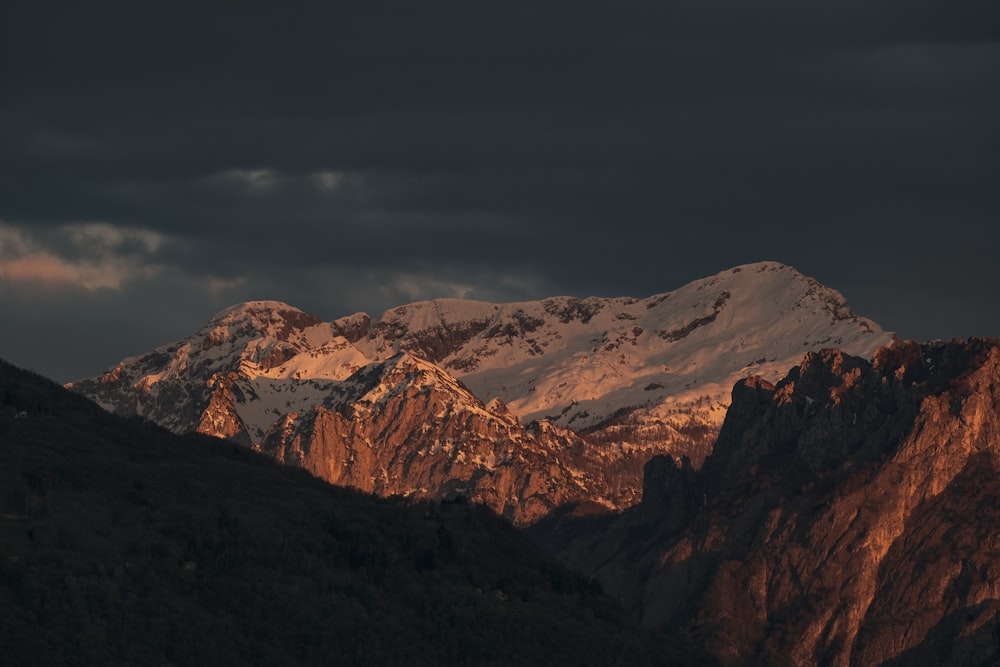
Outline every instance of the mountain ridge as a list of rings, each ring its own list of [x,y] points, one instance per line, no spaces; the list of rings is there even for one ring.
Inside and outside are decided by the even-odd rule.
[[[613,509],[633,505],[641,495],[641,467],[652,455],[666,453],[701,463],[721,425],[732,383],[752,373],[778,379],[808,350],[836,344],[866,356],[893,337],[852,312],[842,295],[782,264],[765,262],[738,267],[649,298],[554,297],[537,301],[498,304],[458,299],[424,301],[389,309],[377,320],[362,312],[327,322],[278,301],[247,302],[223,310],[193,335],[124,361],[100,377],[73,383],[71,387],[121,415],[140,415],[176,432],[198,430],[275,452],[290,452],[281,434],[297,433],[294,460],[302,461],[307,450],[347,453],[342,442],[317,443],[303,425],[326,424],[329,437],[352,429],[375,454],[368,460],[380,468],[349,477],[363,489],[375,488],[370,478],[397,479],[397,483],[379,486],[387,493],[424,493],[407,482],[393,449],[404,444],[415,451],[432,450],[441,458],[428,466],[450,469],[453,454],[430,440],[420,441],[420,432],[451,440],[460,437],[461,424],[474,422],[490,434],[513,429],[510,442],[538,459],[537,467],[519,475],[551,477],[553,486],[576,489],[572,495],[559,494],[548,503],[592,500]],[[409,417],[414,432],[373,438],[374,424],[332,427],[331,397],[350,394],[366,372],[402,355],[433,365],[436,390],[462,408]],[[521,522],[535,520],[541,507],[526,512],[482,487],[480,500]],[[484,407],[496,399],[520,423],[508,424]],[[340,468],[315,460],[307,465],[338,480]],[[385,394],[407,375],[382,374]],[[482,463],[463,472],[470,479],[494,472]],[[490,458],[484,443],[467,454],[480,461]],[[425,488],[444,488],[441,479]],[[547,445],[535,433],[549,433]],[[524,481],[511,484],[527,492]],[[317,423],[318,408],[327,410]],[[446,414],[454,423],[439,423]]]

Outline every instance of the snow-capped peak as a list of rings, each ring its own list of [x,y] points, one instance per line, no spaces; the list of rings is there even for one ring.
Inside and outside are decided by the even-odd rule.
[[[266,314],[288,312],[302,313],[303,311],[284,302],[275,300],[254,300],[235,304],[221,310],[209,319],[210,323],[233,318],[240,319],[246,316],[256,316],[262,314]]]
[[[292,337],[306,347],[310,347],[307,330],[323,323],[320,318],[278,301],[251,301],[232,306],[216,314],[203,329],[206,335],[206,345],[214,344],[249,336],[261,336],[288,342]],[[325,329],[329,330],[329,325],[325,325]]]

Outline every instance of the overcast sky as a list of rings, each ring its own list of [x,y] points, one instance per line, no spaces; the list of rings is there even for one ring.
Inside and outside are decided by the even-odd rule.
[[[1000,335],[1000,4],[981,0],[594,1],[326,2],[321,9],[291,2],[13,2],[0,6],[0,357],[63,381],[98,373],[122,358],[189,334],[221,308],[249,299],[280,299],[330,320],[362,309],[373,314],[408,301],[451,295],[505,302],[559,295],[648,296],[739,264],[766,259],[782,261],[844,293],[856,311],[911,339]]]

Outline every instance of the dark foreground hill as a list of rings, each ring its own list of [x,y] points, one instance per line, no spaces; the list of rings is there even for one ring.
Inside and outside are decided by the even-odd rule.
[[[3,664],[137,664],[550,665],[707,664],[696,652],[636,624],[594,583],[550,561],[518,532],[480,507],[463,503],[406,505],[332,487],[299,470],[280,466],[236,444],[205,437],[181,438],[140,422],[123,420],[37,376],[0,362],[0,644]]]

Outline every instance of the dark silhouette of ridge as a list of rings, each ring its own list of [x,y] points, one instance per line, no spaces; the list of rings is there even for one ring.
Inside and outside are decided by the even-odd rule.
[[[0,643],[3,665],[104,664],[587,665],[710,664],[697,650],[640,627],[592,581],[555,563],[512,527],[480,506],[462,502],[407,504],[330,486],[299,469],[282,466],[235,443],[201,436],[179,437],[136,419],[124,420],[38,376],[0,362]]]

